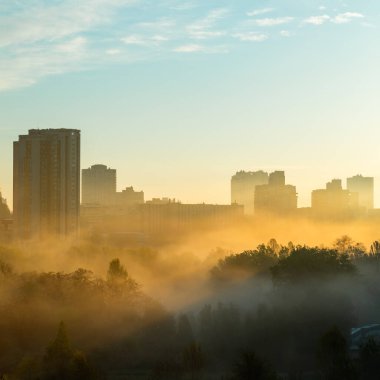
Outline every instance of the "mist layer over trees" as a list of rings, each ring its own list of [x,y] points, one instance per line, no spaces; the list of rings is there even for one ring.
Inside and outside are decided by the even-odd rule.
[[[6,379],[254,379],[377,379],[379,375],[380,347],[376,337],[364,336],[358,347],[352,348],[351,328],[379,323],[380,319],[380,243],[376,241],[368,248],[344,235],[329,246],[317,247],[289,243],[282,245],[273,239],[252,249],[240,252],[231,252],[218,248],[201,260],[187,254],[170,256],[162,252],[145,248],[130,250],[99,245],[85,241],[66,247],[60,262],[79,266],[75,269],[61,272],[29,269],[34,265],[29,260],[33,257],[26,247],[0,247],[0,374]],[[96,272],[81,268],[78,263],[96,262]],[[171,302],[166,303],[163,294],[172,296]]]

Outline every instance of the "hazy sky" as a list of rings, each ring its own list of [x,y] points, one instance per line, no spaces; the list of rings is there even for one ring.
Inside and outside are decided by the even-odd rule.
[[[145,190],[146,198],[167,196],[190,202],[229,203],[230,176],[238,170],[285,169],[288,182],[297,186],[301,206],[309,206],[311,189],[323,187],[333,177],[342,178],[360,173],[377,177],[376,186],[380,188],[380,44],[380,0],[317,1],[311,0],[214,0],[183,1],[165,0],[0,0],[0,187],[5,197],[11,200],[12,184],[12,141],[31,128],[76,128],[82,130],[82,168],[101,162],[118,170],[118,188],[132,185],[138,190]],[[380,207],[380,191],[376,202]]]

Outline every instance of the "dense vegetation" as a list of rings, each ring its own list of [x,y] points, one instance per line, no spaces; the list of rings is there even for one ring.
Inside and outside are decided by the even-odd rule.
[[[209,268],[209,279],[202,285],[210,289],[208,299],[173,314],[145,294],[140,286],[129,274],[119,259],[112,260],[104,278],[82,268],[71,273],[19,272],[4,260],[0,260],[0,374],[3,378],[19,380],[90,379],[269,379],[378,379],[380,355],[379,342],[372,338],[365,339],[356,353],[350,347],[350,328],[380,321],[380,280],[379,275],[380,243],[374,242],[367,253],[364,247],[346,237],[337,240],[332,248],[295,246],[291,243],[281,247],[273,238],[268,244],[237,254],[229,254]],[[9,257],[9,251],[3,249],[4,256]]]

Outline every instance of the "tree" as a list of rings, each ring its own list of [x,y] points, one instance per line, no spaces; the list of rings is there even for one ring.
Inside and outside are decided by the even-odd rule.
[[[359,366],[360,370],[361,379],[366,380],[375,380],[379,379],[380,369],[380,346],[371,336],[360,348],[359,358],[360,362]]]
[[[234,369],[234,380],[273,380],[277,379],[277,375],[270,367],[266,362],[261,359],[253,352],[244,352],[241,356]]]
[[[191,343],[188,347],[185,348],[183,355],[183,359],[184,367],[185,371],[189,372],[192,379],[196,379],[199,375],[204,366],[204,359],[202,351],[200,345],[195,343]]]
[[[11,275],[13,271],[12,266],[7,263],[1,260],[0,261],[0,275],[7,276]]]
[[[135,280],[129,277],[128,273],[124,266],[120,262],[120,261],[117,257],[110,262],[109,267],[107,274],[107,279],[108,285],[111,290],[113,294],[119,296],[123,294],[128,294],[137,290],[138,289],[138,285]]]
[[[380,243],[379,241],[375,241],[371,244],[370,249],[370,254],[375,256],[379,256],[380,254]]]
[[[42,380],[92,380],[98,377],[88,363],[84,353],[79,351],[75,351],[71,348],[64,323],[60,322],[57,335],[55,339],[47,348],[43,361]]]
[[[365,246],[361,243],[360,242],[356,242],[350,237],[346,235],[343,235],[343,236],[337,239],[334,243],[333,247],[341,254],[345,254],[357,256],[361,256],[361,255],[365,254],[366,250]]]
[[[107,274],[107,277],[109,281],[114,282],[120,282],[124,281],[128,278],[128,274],[126,270],[123,265],[121,265],[120,261],[117,257],[110,262],[109,267]]]
[[[181,348],[185,347],[193,343],[194,339],[193,331],[191,325],[187,316],[183,314],[181,316],[180,314],[178,321],[177,336],[177,340]]]
[[[321,337],[318,345],[317,354],[318,363],[324,380],[340,380],[342,379],[349,380],[358,378],[348,354],[348,349],[346,340],[338,328],[335,326],[324,333]]]
[[[219,260],[218,264],[210,271],[212,279],[216,282],[227,282],[235,280],[239,280],[255,276],[256,275],[261,275],[269,273],[271,267],[276,264],[278,260],[278,256],[271,247],[263,245],[259,245],[256,250],[245,251],[241,253],[227,256],[223,259]],[[275,242],[272,242],[272,246],[274,246]]]
[[[316,247],[312,248],[304,246],[295,248],[289,256],[281,257],[276,265],[271,268],[272,276],[274,283],[278,285],[282,284],[297,283],[301,281],[320,278],[324,278],[341,274],[350,275],[356,273],[356,268],[347,254],[339,254],[336,250],[326,249],[321,249]]]
[[[58,332],[56,337],[47,348],[46,353],[44,359],[45,379],[60,379],[64,380],[69,378],[71,368],[71,363],[74,353],[70,346],[65,326],[62,320],[59,325]]]

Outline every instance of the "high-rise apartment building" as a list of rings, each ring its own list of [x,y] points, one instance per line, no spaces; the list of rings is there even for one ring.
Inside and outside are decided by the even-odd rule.
[[[82,204],[107,205],[111,205],[115,203],[116,187],[116,169],[107,168],[107,166],[98,164],[99,165],[94,165],[87,169],[82,169]]]
[[[347,188],[349,192],[354,193],[358,193],[358,199],[359,207],[363,208],[367,210],[370,210],[374,208],[374,177],[364,177],[361,175],[357,175],[347,179]]]
[[[15,224],[15,237],[22,238],[42,237],[50,234],[67,235],[75,234],[78,230],[79,214],[80,172],[80,131],[72,129],[31,129],[28,134],[19,136],[19,140],[14,142],[13,205]]]
[[[255,211],[259,213],[276,214],[289,214],[295,212],[297,208],[297,194],[295,186],[285,184],[285,173],[282,171],[275,171],[269,175],[269,183],[265,185],[260,185],[256,187],[255,196]]]
[[[268,183],[268,173],[261,171],[252,172],[238,171],[231,179],[231,204],[238,204],[244,206],[244,213],[250,215],[254,214],[255,208],[254,209],[255,189],[257,185],[263,185]]]
[[[326,184],[326,189],[320,189],[312,191],[312,210],[314,215],[319,217],[336,218],[342,218],[354,215],[358,210],[358,194],[342,188],[342,181],[339,179],[335,179]]]

